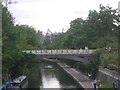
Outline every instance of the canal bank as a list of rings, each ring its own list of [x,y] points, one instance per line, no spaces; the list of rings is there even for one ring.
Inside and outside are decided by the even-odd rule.
[[[63,70],[55,63],[44,62],[43,63],[42,62],[40,67],[41,77],[41,81],[42,79],[41,83],[42,82],[40,86],[40,89],[42,90],[43,89],[50,88],[51,90],[54,89],[62,90],[66,89],[64,90],[69,89],[73,89],[71,88],[75,89],[79,88],[79,86],[76,81],[65,72],[63,72]]]
[[[91,80],[89,79],[90,78],[84,75],[80,72],[79,72],[76,70],[72,68],[71,68],[67,65],[65,63],[61,62],[62,63],[56,63],[65,71],[72,77],[73,77],[74,81],[75,79],[79,85],[86,90],[92,88],[93,88],[93,86]]]
[[[101,67],[99,67],[99,71],[97,76],[101,81],[105,81],[113,87],[113,83],[117,82],[116,83],[116,87],[119,89],[117,90],[120,90],[120,73],[116,72],[115,70],[111,70],[107,68]]]
[[[54,62],[54,60],[61,69],[62,69],[74,79],[80,86],[81,87],[86,90],[91,88],[92,89],[93,89],[93,85],[91,80],[90,80],[88,76],[85,75],[80,72],[79,72],[73,68],[69,67],[68,65],[63,62],[61,62],[57,60],[51,59],[47,59],[45,58],[44,60],[50,61]]]

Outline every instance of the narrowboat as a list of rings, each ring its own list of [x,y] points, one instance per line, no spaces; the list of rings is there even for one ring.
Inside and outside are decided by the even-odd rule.
[[[21,76],[13,80],[10,84],[10,85],[7,86],[7,90],[11,90],[15,89],[16,90],[20,90],[22,88],[27,88],[28,84],[28,81],[26,76]]]

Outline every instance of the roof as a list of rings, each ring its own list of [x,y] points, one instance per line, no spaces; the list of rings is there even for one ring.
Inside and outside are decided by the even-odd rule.
[[[20,83],[27,77],[25,76],[21,76],[19,77],[12,81],[14,82],[11,83]]]

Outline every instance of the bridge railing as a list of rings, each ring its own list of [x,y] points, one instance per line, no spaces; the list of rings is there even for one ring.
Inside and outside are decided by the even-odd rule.
[[[84,49],[85,50],[81,49],[83,50],[23,50],[23,52],[28,53],[34,54],[37,55],[42,55],[49,54],[47,55],[52,54],[91,54],[96,50],[90,50],[86,49],[88,50]]]

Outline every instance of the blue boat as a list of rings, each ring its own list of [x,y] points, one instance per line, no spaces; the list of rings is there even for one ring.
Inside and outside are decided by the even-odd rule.
[[[27,88],[28,82],[27,77],[25,76],[21,76],[17,78],[12,81],[7,87],[8,90],[14,90],[12,89],[19,90],[22,88]]]
[[[11,85],[9,84],[13,81],[11,80],[7,82],[2,84],[2,87],[1,85],[0,90],[6,89],[8,85]]]

